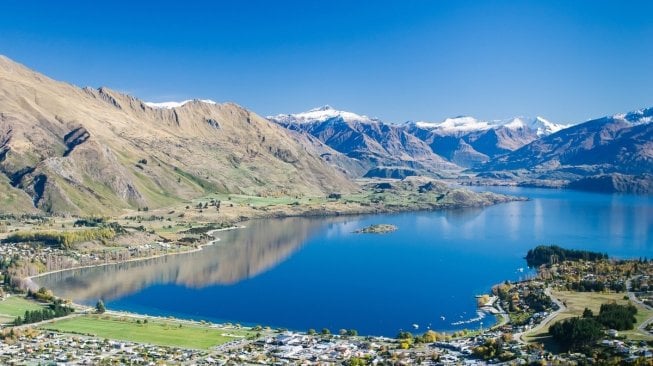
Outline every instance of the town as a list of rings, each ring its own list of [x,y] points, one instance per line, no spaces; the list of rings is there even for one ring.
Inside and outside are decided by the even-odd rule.
[[[538,270],[529,279],[513,283],[507,281],[493,287],[491,293],[478,296],[479,311],[497,316],[497,323],[488,329],[472,329],[448,333],[429,331],[420,335],[402,331],[393,338],[359,335],[354,329],[334,331],[327,329],[299,332],[260,326],[246,327],[235,324],[214,324],[209,322],[157,317],[106,310],[103,304],[92,307],[69,303],[74,312],[50,319],[37,318],[33,324],[17,324],[16,319],[48,307],[47,303],[58,300],[46,289],[25,292],[5,279],[0,304],[0,319],[3,323],[0,345],[0,362],[7,364],[40,364],[46,361],[72,365],[111,364],[153,365],[160,364],[198,365],[229,364],[375,365],[380,364],[410,364],[433,365],[502,363],[525,364],[558,362],[583,364],[597,362],[642,364],[653,361],[652,334],[653,311],[649,289],[653,286],[653,265],[647,260],[612,260],[603,255],[591,256],[589,252],[571,251],[556,247],[538,247],[526,257]],[[550,330],[574,319],[592,320],[601,327],[596,334],[588,334],[583,341],[555,339]],[[6,244],[0,247],[0,255],[5,263],[11,258],[41,258],[46,264],[55,249],[18,244]],[[618,324],[606,309],[633,309],[632,319]],[[611,327],[601,325],[605,319],[612,320]]]

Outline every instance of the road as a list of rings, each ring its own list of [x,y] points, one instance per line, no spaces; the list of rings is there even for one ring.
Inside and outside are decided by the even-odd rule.
[[[66,316],[54,318],[34,323],[25,324],[18,326],[12,327],[17,330],[21,329],[30,328],[36,328],[43,325],[66,319],[73,318],[84,315],[94,312],[95,308],[76,304],[67,304],[70,306],[76,311]]]
[[[626,281],[626,287],[629,300],[633,303],[637,304],[645,309],[653,311],[653,307],[650,306],[641,301],[635,294],[635,293],[631,291],[632,278]],[[642,333],[650,335],[646,328],[653,320],[653,316],[652,316],[640,324],[637,329]]]
[[[75,312],[73,313],[62,317],[58,317],[38,322],[34,323],[30,323],[12,327],[12,328],[17,330],[29,328],[37,328],[43,325],[66,319],[74,318],[80,316],[87,314],[86,312]]]
[[[535,333],[548,324],[560,313],[565,310],[566,310],[566,306],[558,299],[551,294],[551,288],[547,287],[544,291],[545,294],[550,297],[553,302],[558,306],[558,309],[551,313],[536,326],[524,332],[516,333],[513,338],[521,343],[526,344],[527,342],[523,340],[523,336],[527,333]]]
[[[501,327],[506,324],[510,321],[510,318],[508,313],[504,311],[500,304],[500,300],[497,300],[495,305],[501,316],[501,320],[492,328],[497,328]]]

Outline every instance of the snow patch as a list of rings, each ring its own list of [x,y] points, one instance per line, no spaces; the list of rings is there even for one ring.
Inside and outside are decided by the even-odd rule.
[[[355,113],[335,109],[328,105],[310,110],[309,111],[295,114],[281,114],[274,116],[267,116],[268,119],[279,123],[294,124],[299,124],[321,122],[336,118],[340,118],[347,122],[360,122],[367,123],[377,121],[377,120],[364,115],[359,115]]]
[[[153,108],[170,109],[177,108],[182,106],[190,102],[194,102],[195,101],[199,102],[213,105],[218,104],[214,101],[209,99],[193,99],[191,100],[185,100],[181,102],[176,102],[172,101],[168,102],[145,102],[144,104],[148,106]]]
[[[526,128],[535,131],[538,136],[542,136],[552,134],[570,126],[553,123],[541,117],[530,118],[524,117],[519,117],[503,120],[484,121],[468,116],[460,116],[462,117],[448,118],[441,122],[427,122],[421,121],[415,123],[415,127],[436,131],[442,134],[451,134],[466,133],[494,129],[502,127],[514,130]]]
[[[451,134],[465,132],[482,131],[491,129],[493,126],[492,122],[478,120],[472,117],[466,116],[460,116],[453,118],[448,118],[441,122],[426,122],[424,121],[416,122],[415,125],[420,128],[434,130],[444,134]]]
[[[635,125],[647,124],[653,122],[653,108],[646,109],[641,109],[627,113],[616,114],[612,116],[614,119],[621,120],[628,122]]]

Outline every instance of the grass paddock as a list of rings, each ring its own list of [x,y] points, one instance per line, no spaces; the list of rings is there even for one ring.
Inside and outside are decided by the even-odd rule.
[[[45,325],[41,328],[64,333],[71,333],[96,336],[97,337],[174,347],[200,349],[207,349],[252,334],[248,331],[233,329],[223,329],[200,325],[172,321],[148,319],[147,323],[137,323],[137,319],[117,317],[105,315],[89,315],[59,321]]]
[[[598,315],[601,304],[616,302],[618,304],[626,305],[629,301],[624,299],[625,293],[606,293],[584,292],[556,291],[552,291],[552,295],[565,304],[566,309],[558,314],[552,321],[535,333],[528,333],[524,336],[524,340],[531,342],[539,342],[545,344],[549,349],[554,348],[551,344],[552,342],[548,333],[550,326],[565,319],[581,316],[585,308],[589,308],[596,315]],[[619,331],[620,335],[625,335],[628,339],[639,340],[653,340],[652,336],[637,331],[638,326],[647,319],[653,316],[653,312],[635,304],[637,308],[638,312],[636,316],[637,321],[635,325],[635,329],[630,331]]]
[[[43,305],[31,300],[29,300],[22,296],[18,296],[14,295],[0,301],[0,323],[8,323],[12,321],[19,316],[23,316],[27,310],[31,311],[35,310],[39,310],[43,308]]]

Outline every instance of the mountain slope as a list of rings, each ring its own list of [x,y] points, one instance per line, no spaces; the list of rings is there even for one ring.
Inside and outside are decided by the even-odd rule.
[[[349,191],[357,189],[343,174],[325,163],[313,145],[305,143],[305,137],[292,133],[237,105],[192,101],[170,108],[150,107],[140,100],[105,88],[98,89],[80,88],[54,81],[0,55],[0,171],[12,188],[8,196],[20,205],[30,201],[34,207],[50,212],[66,214],[114,212],[122,208],[163,206],[181,200],[199,196],[209,191],[220,191],[267,195],[286,194],[320,194],[332,191]],[[0,196],[1,203],[10,204],[9,198]]]
[[[567,186],[567,188],[589,191],[608,193],[628,192],[638,194],[649,194],[653,192],[653,175],[649,174],[633,175],[625,175],[618,173],[613,173],[609,174],[597,175],[591,177],[583,178],[570,182]]]
[[[422,170],[431,173],[439,174],[449,170],[457,170],[456,166],[447,162],[439,156],[433,153],[427,144],[409,133],[403,127],[384,123],[378,120],[348,112],[336,110],[329,106],[297,114],[285,114],[267,117],[272,121],[291,130],[303,132],[315,137],[332,148],[361,163],[370,171],[378,167],[405,167]]]
[[[616,171],[628,173],[639,173],[650,172],[653,167],[653,124],[647,123],[653,115],[653,107],[626,115],[618,115],[601,118],[577,125],[536,141],[503,157],[498,158],[488,164],[484,169],[501,170],[514,170],[518,169],[539,170],[549,170],[584,166],[590,171],[605,172]]]
[[[497,158],[477,169],[484,172],[510,171],[518,176],[533,179],[566,180],[571,188],[579,189],[632,192],[634,193],[653,192],[653,186],[650,182],[653,168],[653,107],[629,113],[605,117],[582,123],[537,140],[509,154]]]

